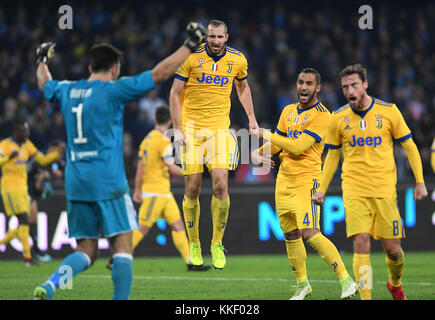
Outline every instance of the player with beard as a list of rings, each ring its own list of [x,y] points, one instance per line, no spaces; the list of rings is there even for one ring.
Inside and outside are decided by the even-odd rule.
[[[202,174],[206,165],[211,175],[213,195],[211,201],[211,209],[213,225],[213,236],[211,242],[212,265],[217,269],[224,268],[226,261],[222,241],[228,217],[230,202],[228,191],[228,171],[236,169],[239,157],[236,137],[229,131],[230,121],[229,115],[231,106],[230,97],[234,81],[238,97],[249,119],[249,130],[257,129],[258,125],[254,114],[251,93],[247,80],[247,60],[240,51],[227,46],[229,36],[226,24],[218,20],[212,20],[207,23],[208,31],[207,41],[201,45],[188,58],[174,75],[174,81],[170,95],[170,107],[172,120],[175,133],[175,142],[179,147],[179,152],[182,165],[182,171],[185,178],[185,193],[183,201],[183,212],[189,238],[190,252],[190,264],[198,266],[203,264],[201,246],[199,236],[199,218],[200,214],[199,197],[202,181]]]
[[[414,192],[414,200],[421,200],[428,194],[424,183],[421,159],[411,133],[396,105],[372,97],[367,94],[368,83],[366,69],[358,64],[345,67],[339,77],[344,96],[348,100],[347,104],[335,110],[332,116],[325,145],[329,150],[324,164],[323,175],[318,192],[312,197],[315,203],[320,204],[324,202],[326,191],[338,166],[342,148],[343,152],[342,179],[343,201],[345,211],[347,237],[352,238],[354,247],[353,268],[355,277],[359,285],[360,299],[371,300],[372,270],[370,260],[370,236],[381,241],[386,255],[385,260],[388,271],[387,287],[395,300],[407,300],[400,284],[404,267],[404,254],[400,244],[405,235],[397,205],[396,183],[397,177],[393,149],[393,141],[400,142],[405,150],[416,181]]]
[[[280,157],[281,162],[276,182],[275,201],[280,224],[284,234],[288,258],[297,282],[296,291],[290,300],[302,300],[312,292],[306,269],[306,251],[303,239],[314,249],[335,273],[338,278],[342,288],[341,299],[346,299],[354,295],[357,291],[357,285],[350,276],[334,244],[320,232],[320,208],[312,202],[311,197],[317,190],[322,173],[322,162],[321,158],[324,146],[324,139],[328,131],[330,113],[318,100],[317,96],[322,87],[320,74],[314,68],[306,68],[299,73],[296,86],[299,103],[287,105],[282,112],[274,135],[261,127],[256,133],[259,137],[269,141],[259,149],[253,152],[252,157],[254,162],[264,165],[275,165],[270,156],[282,150]]]

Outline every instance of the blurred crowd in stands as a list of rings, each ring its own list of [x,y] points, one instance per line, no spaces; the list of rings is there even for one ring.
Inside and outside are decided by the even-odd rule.
[[[260,126],[274,130],[281,111],[285,105],[296,101],[295,83],[298,72],[304,67],[313,67],[321,71],[323,86],[319,98],[331,111],[346,103],[342,94],[337,77],[342,68],[349,64],[362,63],[369,71],[369,94],[386,101],[396,103],[406,119],[422,157],[425,175],[430,175],[430,148],[435,132],[435,31],[435,3],[425,1],[402,7],[380,2],[373,5],[373,29],[361,30],[358,26],[358,5],[306,1],[303,5],[286,1],[266,1],[258,8],[246,7],[246,3],[207,2],[203,1],[186,2],[128,1],[77,1],[72,5],[74,21],[72,30],[61,30],[58,26],[60,4],[15,1],[0,7],[0,139],[9,136],[13,119],[17,116],[26,116],[31,126],[31,139],[38,148],[45,150],[53,139],[65,140],[63,117],[56,104],[51,104],[44,99],[36,84],[34,59],[36,46],[41,42],[52,41],[56,43],[56,57],[49,66],[54,78],[74,80],[88,77],[88,63],[87,50],[95,43],[108,42],[120,48],[125,53],[125,62],[121,70],[122,75],[132,75],[150,68],[181,45],[187,22],[195,19],[204,23],[213,18],[226,21],[229,29],[229,45],[243,52],[249,63],[248,79],[252,92],[256,116]],[[172,80],[168,80],[139,101],[126,105],[124,140],[127,172],[130,179],[134,176],[137,149],[142,139],[153,127],[154,110],[161,105],[167,105]],[[231,115],[232,127],[236,129],[247,127],[247,119],[234,91]],[[399,181],[413,177],[404,152],[400,145],[395,149]],[[241,165],[233,178],[239,181],[267,181],[274,177],[254,177],[250,165]]]

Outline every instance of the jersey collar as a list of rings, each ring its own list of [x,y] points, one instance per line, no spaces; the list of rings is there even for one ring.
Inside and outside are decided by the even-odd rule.
[[[362,118],[364,118],[364,117],[372,108],[374,104],[375,99],[372,97],[371,96],[372,100],[372,101],[370,105],[367,109],[360,111],[356,110],[351,107],[352,111],[357,114]]]
[[[317,106],[317,104],[318,106],[320,102],[317,100],[315,104],[307,108],[303,109],[299,108],[300,103],[297,104],[297,110],[299,116],[302,112],[303,112],[307,111]]]
[[[10,136],[11,141],[13,142],[21,148],[21,147],[27,140],[25,142],[21,143],[17,142],[14,138],[13,136]]]
[[[207,45],[205,42],[204,47],[205,45],[205,50],[208,56],[212,58],[216,64],[216,62],[217,62],[226,55],[227,49],[226,44],[225,47],[223,54],[219,56],[215,56],[210,54],[207,47]]]

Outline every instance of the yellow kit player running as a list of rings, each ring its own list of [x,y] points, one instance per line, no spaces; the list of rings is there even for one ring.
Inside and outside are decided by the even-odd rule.
[[[143,140],[140,146],[138,154],[139,158],[135,180],[135,191],[133,197],[134,202],[141,204],[139,211],[139,229],[133,230],[133,250],[147,234],[157,220],[161,219],[165,219],[172,230],[171,234],[174,245],[180,253],[187,266],[188,271],[205,271],[210,269],[210,265],[194,266],[189,263],[189,247],[185,229],[177,203],[170,189],[170,174],[179,177],[183,176],[180,167],[176,165],[172,153],[171,141],[165,135],[171,124],[170,112],[168,108],[163,106],[156,109],[155,120],[155,127]],[[110,270],[111,264],[110,261],[108,267]]]
[[[340,81],[343,93],[349,103],[334,111],[325,144],[329,149],[323,168],[324,174],[317,192],[312,199],[318,204],[323,203],[326,191],[339,163],[341,150],[343,151],[342,180],[343,199],[346,217],[346,227],[347,237],[352,238],[354,247],[353,266],[354,274],[359,285],[360,299],[371,300],[372,278],[372,270],[370,260],[370,236],[381,241],[386,254],[385,259],[388,271],[387,287],[395,300],[406,300],[401,286],[405,257],[399,241],[405,236],[397,204],[396,184],[397,177],[393,151],[393,140],[400,142],[405,150],[416,180],[414,200],[421,200],[427,195],[420,156],[409,129],[396,105],[382,101],[368,95],[366,91],[368,86],[366,69],[358,64],[344,68],[340,74]]]
[[[237,141],[233,134],[229,132],[230,121],[229,116],[231,105],[230,96],[234,82],[240,101],[248,117],[250,130],[258,128],[253,110],[251,93],[247,80],[247,61],[242,53],[226,45],[229,36],[226,25],[223,21],[213,20],[207,24],[208,30],[207,41],[194,51],[175,74],[170,96],[170,105],[172,120],[175,131],[175,143],[180,146],[180,159],[182,163],[182,170],[185,177],[185,195],[183,201],[183,211],[190,243],[190,263],[194,265],[203,265],[199,233],[199,219],[200,213],[199,200],[204,164],[206,164],[211,175],[213,194],[211,202],[211,209],[213,224],[213,237],[211,243],[212,264],[216,268],[220,269],[224,268],[226,261],[222,240],[227,222],[230,203],[228,192],[228,170],[235,170],[237,166],[239,157]]]
[[[28,216],[30,212],[30,201],[28,192],[27,173],[27,163],[32,157],[42,166],[47,165],[60,158],[65,149],[63,146],[56,147],[54,151],[45,155],[38,150],[28,138],[29,134],[29,127],[27,122],[18,120],[14,125],[13,136],[0,141],[0,166],[2,171],[1,184],[1,194],[5,210],[8,217],[15,215],[19,222],[18,228],[8,230],[5,236],[0,242],[0,244],[7,244],[13,239],[17,237],[22,244],[24,261],[26,266],[36,264],[32,259],[29,241],[29,223]]]
[[[283,150],[280,155],[281,163],[276,182],[275,201],[280,224],[284,234],[288,258],[292,269],[297,281],[297,288],[291,300],[302,300],[313,292],[307,277],[306,264],[306,251],[302,238],[313,248],[318,252],[321,257],[335,273],[338,278],[342,288],[341,299],[346,299],[354,295],[357,291],[357,285],[350,276],[334,244],[319,231],[320,212],[319,207],[310,200],[318,187],[318,181],[322,174],[321,168],[322,162],[321,158],[324,146],[324,138],[327,133],[330,113],[317,99],[317,95],[321,88],[321,80],[319,72],[311,67],[301,70],[297,80],[297,92],[299,103],[286,106],[282,112],[275,133],[271,133],[262,128],[258,130],[258,137],[270,141],[252,153],[253,161],[262,164],[275,164],[270,160],[271,155]]]

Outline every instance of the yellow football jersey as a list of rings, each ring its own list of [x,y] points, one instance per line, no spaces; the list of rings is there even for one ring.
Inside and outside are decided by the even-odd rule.
[[[297,156],[286,151],[282,151],[279,157],[281,162],[278,174],[278,178],[285,178],[292,185],[298,185],[305,182],[313,183],[313,179],[320,179],[322,162],[321,158],[324,146],[324,139],[328,131],[328,127],[330,116],[330,112],[318,100],[314,105],[308,108],[304,109],[299,108],[299,104],[291,104],[285,107],[282,112],[275,132],[291,139],[297,139],[303,134],[308,134],[315,138],[317,142],[301,154]]]
[[[141,143],[138,154],[139,158],[143,165],[143,174],[142,193],[163,194],[170,194],[170,177],[167,166],[163,160],[167,157],[172,157],[170,145],[171,145],[171,141],[158,130],[152,130],[143,140]]]
[[[186,121],[194,121],[193,127],[198,128],[221,129],[227,129],[230,125],[230,120],[229,116],[231,104],[230,97],[233,85],[234,78],[240,81],[247,78],[247,71],[248,65],[245,56],[239,51],[227,46],[224,52],[221,56],[215,57],[209,54],[206,44],[202,44],[195,52],[193,52],[174,75],[174,77],[186,82],[184,89],[181,95],[181,103],[182,107],[181,120],[182,128],[186,128]]]
[[[1,191],[3,194],[12,192],[17,193],[28,192],[27,175],[27,163],[33,156],[40,163],[47,164],[50,162],[55,160],[58,156],[57,152],[47,155],[41,154],[30,140],[26,140],[23,144],[19,145],[12,137],[10,137],[0,141],[0,160],[2,173],[1,182]],[[10,160],[7,160],[13,151],[18,151],[18,156]]]
[[[343,148],[342,183],[343,196],[378,197],[376,198],[396,197],[396,184],[397,180],[396,167],[393,151],[393,140],[400,142],[412,137],[410,130],[406,124],[402,115],[396,105],[372,97],[371,105],[367,109],[360,112],[353,109],[348,103],[334,111],[325,144],[329,148]]]

